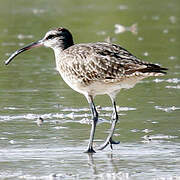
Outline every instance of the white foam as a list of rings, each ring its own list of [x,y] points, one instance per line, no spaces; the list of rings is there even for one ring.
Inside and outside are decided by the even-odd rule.
[[[172,107],[167,107],[155,106],[155,109],[164,111],[165,112],[171,112],[176,110],[180,110],[180,107],[170,106]]]

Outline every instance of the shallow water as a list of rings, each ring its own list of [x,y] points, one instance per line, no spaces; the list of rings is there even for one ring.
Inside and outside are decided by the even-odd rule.
[[[179,36],[180,4],[178,0],[170,1],[146,1],[138,0],[134,2],[114,1],[101,1],[94,2],[89,0],[85,1],[80,0],[76,1],[49,1],[45,0],[33,1],[25,1],[21,0],[13,1],[7,0],[1,2],[0,11],[0,49],[1,53],[0,80],[0,179],[90,179],[117,180],[142,179],[165,180],[180,179],[180,142],[179,138],[180,130],[179,118],[180,114],[180,89]],[[83,153],[88,143],[91,119],[91,115],[85,98],[72,90],[64,83],[55,70],[54,56],[52,50],[43,48],[36,49],[18,56],[7,68],[3,63],[14,50],[39,39],[51,28],[61,26],[67,27],[73,32],[75,43],[102,41],[109,38],[115,43],[120,44],[137,56],[148,61],[161,64],[169,69],[167,76],[146,79],[137,84],[133,89],[121,91],[117,97],[118,111],[120,118],[115,134],[115,140],[120,140],[120,144],[115,146],[113,150],[109,148],[91,155]],[[96,98],[95,103],[98,107],[100,117],[94,144],[95,149],[104,141],[108,133],[112,109],[110,101],[107,96],[100,96]],[[39,121],[40,117],[44,119],[43,123]]]

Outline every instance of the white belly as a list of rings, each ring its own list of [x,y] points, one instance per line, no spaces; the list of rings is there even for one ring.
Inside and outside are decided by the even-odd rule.
[[[112,94],[116,92],[119,92],[122,88],[127,89],[131,88],[140,80],[144,78],[142,77],[129,77],[123,80],[115,82],[110,82],[98,81],[94,81],[89,84],[90,85],[85,85],[81,82],[76,79],[70,79],[65,76],[62,73],[61,75],[62,77],[65,82],[74,90],[82,94],[87,95],[87,94],[90,95],[94,96],[99,95],[108,94]]]

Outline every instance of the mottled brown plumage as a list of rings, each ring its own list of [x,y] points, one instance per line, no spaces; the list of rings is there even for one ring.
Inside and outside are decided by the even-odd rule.
[[[59,57],[60,61],[58,62],[61,67],[61,69],[65,68],[65,74],[68,68],[70,74],[86,85],[88,85],[96,81],[101,81],[106,83],[110,82],[119,82],[125,79],[133,76],[137,76],[143,78],[150,76],[155,76],[165,74],[163,70],[167,70],[165,68],[161,68],[160,66],[145,62],[140,60],[134,56],[126,50],[119,46],[114,44],[108,43],[102,43],[77,44],[70,47],[64,50],[64,54]]]
[[[93,148],[93,142],[95,131],[96,126],[98,119],[98,114],[94,105],[93,100],[96,95],[106,94],[110,96],[113,105],[112,124],[110,132],[105,142],[99,149],[104,149],[109,143],[112,149],[112,144],[116,144],[120,143],[112,140],[112,138],[118,118],[115,100],[117,93],[123,88],[131,88],[140,80],[147,77],[152,76],[159,76],[165,74],[167,69],[163,68],[158,65],[142,61],[120,46],[115,44],[102,42],[82,44],[74,44],[72,35],[67,29],[63,28],[57,28],[46,33],[43,39],[29,45],[19,50],[12,54],[6,62],[5,61],[6,65],[16,56],[21,53],[34,47],[37,47],[43,45],[51,48],[54,50],[56,62],[56,67],[58,71],[61,75],[65,82],[73,89],[78,92],[83,94],[87,99],[90,105],[93,120],[92,125],[88,147],[86,152],[91,153],[95,152]]]

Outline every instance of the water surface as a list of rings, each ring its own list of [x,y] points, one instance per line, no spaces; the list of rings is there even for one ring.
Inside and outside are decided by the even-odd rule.
[[[45,0],[33,1],[16,0],[18,1],[2,0],[0,8],[0,49],[1,53],[0,80],[0,179],[109,179],[125,180],[134,179],[145,179],[162,180],[180,179],[180,142],[179,138],[180,130],[179,120],[180,114],[180,89],[179,36],[180,4],[178,0],[170,1],[166,0],[162,1],[142,0],[133,1],[84,1],[80,0],[74,1],[49,1]],[[27,44],[42,38],[49,29],[62,26],[70,28],[76,43],[103,41],[109,37],[113,42],[121,45],[142,59],[168,67],[169,71],[166,76],[146,79],[137,84],[133,89],[120,91],[117,101],[120,118],[115,134],[115,140],[121,140],[120,144],[114,147],[113,152],[109,147],[103,151],[99,151],[91,156],[82,152],[87,148],[89,136],[91,115],[85,98],[68,87],[59,76],[55,69],[54,55],[52,50],[43,48],[34,49],[19,56],[7,67],[3,63],[10,53]],[[105,96],[98,96],[95,101],[96,105],[103,107],[99,110],[100,118],[96,133],[95,148],[99,146],[107,136],[110,125],[110,120],[112,109],[109,98]],[[40,116],[44,119],[44,123],[39,127],[37,121]]]

